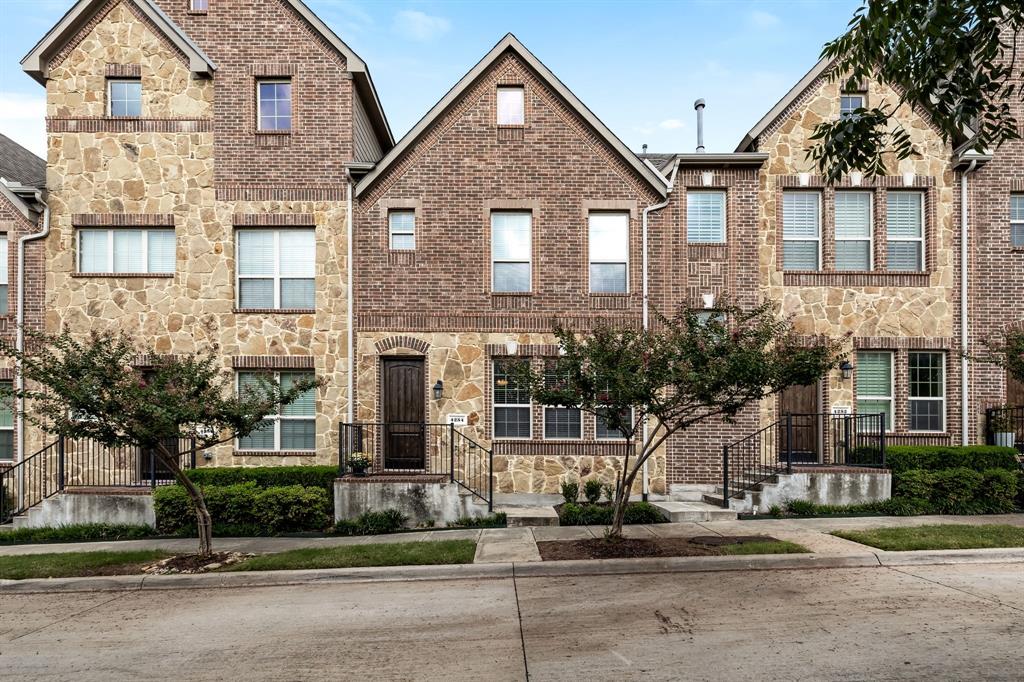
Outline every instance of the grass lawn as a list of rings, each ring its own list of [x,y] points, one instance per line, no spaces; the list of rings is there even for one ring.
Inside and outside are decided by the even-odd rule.
[[[476,543],[470,540],[445,540],[439,541],[342,546],[329,548],[300,549],[258,556],[224,569],[231,571],[279,570],[387,566],[457,564],[473,563]]]
[[[746,555],[769,554],[785,554],[810,553],[810,550],[799,544],[786,541],[774,540],[776,541],[752,542],[730,545],[724,545],[719,547],[720,553],[724,555]]]
[[[917,527],[883,528],[860,531],[835,531],[832,535],[888,551],[1024,547],[1024,528],[1008,525],[926,525]]]
[[[55,527],[33,528],[21,528],[9,531],[0,531],[0,544],[16,544],[103,541],[130,540],[149,538],[157,535],[155,529],[147,525],[109,524],[76,524]]]
[[[28,555],[0,556],[0,579],[15,579],[74,577],[141,573],[141,566],[170,555],[166,552],[155,550],[140,550],[138,551],[111,551],[89,552],[53,553]]]

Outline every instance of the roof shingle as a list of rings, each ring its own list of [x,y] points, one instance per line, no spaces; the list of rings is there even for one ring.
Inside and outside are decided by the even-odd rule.
[[[11,182],[43,189],[46,182],[46,161],[4,135],[0,133],[0,176]]]

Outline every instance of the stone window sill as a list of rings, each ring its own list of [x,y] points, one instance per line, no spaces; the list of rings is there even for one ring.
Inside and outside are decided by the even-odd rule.
[[[282,450],[278,451],[258,450],[236,450],[232,452],[234,457],[308,457],[317,455],[315,450]]]
[[[175,273],[77,273],[71,273],[72,278],[145,278],[174,279]]]
[[[292,314],[296,315],[305,314],[315,314],[315,309],[297,309],[292,309],[282,308],[278,309],[272,308],[233,308],[233,313],[240,314]]]

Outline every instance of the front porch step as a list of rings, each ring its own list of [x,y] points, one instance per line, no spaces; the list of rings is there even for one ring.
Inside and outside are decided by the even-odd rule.
[[[727,510],[723,503],[723,499],[720,493],[716,495],[712,494],[705,494],[703,497],[703,501],[710,506],[712,506],[725,511]],[[731,498],[728,510],[731,513],[735,516],[738,507],[741,511],[744,506],[744,498]]]
[[[725,509],[720,504],[716,506],[703,501],[684,502],[672,501],[658,501],[650,503],[655,507],[672,523],[737,520],[737,513],[730,509]]]
[[[536,526],[559,526],[559,519],[555,509],[551,506],[495,506],[494,513],[506,513],[507,525],[511,527]]]

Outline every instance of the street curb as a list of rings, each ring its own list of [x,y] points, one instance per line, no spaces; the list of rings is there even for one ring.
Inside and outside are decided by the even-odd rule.
[[[673,573],[779,570],[801,570],[1024,562],[1024,549],[999,549],[887,552],[881,551],[842,555],[797,554],[649,558],[420,566],[264,571],[183,575],[147,575],[46,579],[0,580],[0,594],[16,594],[86,592],[117,592],[187,589],[233,588],[376,582],[406,582],[473,579],[493,579]]]

